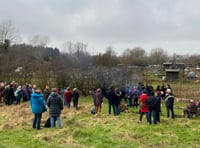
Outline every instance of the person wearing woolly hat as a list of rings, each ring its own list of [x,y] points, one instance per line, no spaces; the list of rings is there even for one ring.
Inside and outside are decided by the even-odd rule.
[[[171,93],[171,89],[168,88],[166,91],[167,94],[170,94]]]

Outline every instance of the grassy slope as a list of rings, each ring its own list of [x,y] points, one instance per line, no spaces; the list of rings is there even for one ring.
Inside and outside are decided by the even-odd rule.
[[[90,110],[92,103],[91,98],[80,98],[80,110],[76,111],[73,107],[69,111],[66,107],[62,114],[62,129],[54,128],[56,129],[42,128],[42,130],[35,130],[31,128],[31,124],[33,116],[28,103],[24,103],[19,106],[14,105],[10,107],[4,106],[0,106],[0,147],[10,147],[21,148],[34,147],[32,148],[41,147],[49,148],[52,147],[64,148],[69,147],[93,147],[97,148],[106,147],[165,147],[200,147],[199,136],[200,138],[200,117],[189,119],[181,117],[182,113],[181,107],[183,107],[183,103],[175,103],[175,113],[177,116],[174,120],[170,118],[166,118],[166,114],[164,106],[162,107],[161,123],[149,126],[145,121],[143,116],[143,123],[137,123],[139,116],[137,108],[129,109],[129,113],[123,113],[119,116],[109,115],[107,113],[107,102],[105,99],[103,106],[103,110],[101,114],[95,115],[90,114]],[[49,113],[43,113],[42,124],[43,124]]]

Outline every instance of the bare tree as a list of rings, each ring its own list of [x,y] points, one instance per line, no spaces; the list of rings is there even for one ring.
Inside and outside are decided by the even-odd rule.
[[[132,49],[131,52],[131,56],[134,56],[140,58],[141,57],[145,57],[146,56],[146,52],[143,48],[139,47],[136,47]]]
[[[70,55],[73,53],[73,43],[69,41],[65,42],[63,45],[64,51],[68,52]]]
[[[45,47],[50,41],[49,37],[44,35],[45,36],[40,35],[36,35],[32,37],[29,41],[31,45],[38,47]]]
[[[18,37],[17,31],[13,26],[11,22],[12,21],[4,21],[6,22],[2,22],[0,25],[0,49],[1,53],[7,53],[8,51],[9,46],[10,48],[11,43],[15,43],[17,41]]]
[[[106,53],[105,54],[111,57],[117,57],[116,53],[113,48],[112,46],[108,46],[106,49]]]
[[[104,54],[100,54],[96,56],[93,56],[93,63],[94,61],[95,65],[98,65],[106,67],[113,67],[118,66],[116,65],[120,63],[120,62],[118,58],[117,57],[115,52],[111,46],[109,46],[108,48],[107,46],[106,52]]]
[[[73,43],[69,41],[63,44],[65,51],[67,51],[69,56],[67,57],[70,58],[72,62],[73,60],[73,66],[76,68],[87,68],[90,62],[90,56],[88,52],[87,51],[87,44],[86,44],[79,42]]]
[[[125,65],[129,65],[131,62],[131,55],[130,57],[131,53],[131,49],[128,48],[126,49],[125,50],[122,54],[122,58],[120,59],[122,59],[122,63]]]
[[[81,52],[86,52],[87,51],[87,47],[88,45],[81,42],[71,43],[73,42],[68,41],[67,42],[63,44],[63,47],[65,51],[66,51],[71,55],[75,53],[78,54]]]
[[[150,53],[149,60],[150,64],[157,65],[162,65],[163,63],[164,62],[165,62],[168,56],[167,52],[165,51],[161,48],[156,48],[152,49]]]
[[[129,57],[130,55],[131,49],[128,48],[126,49],[125,50],[122,54],[122,57]]]
[[[124,63],[128,65],[136,65],[140,66],[146,64],[147,62],[147,58],[146,60],[147,56],[146,52],[143,48],[139,47],[136,47],[134,48],[130,50],[131,49],[126,49],[124,53],[123,52],[122,63]]]
[[[13,42],[17,41],[18,37],[18,32],[16,28],[14,27],[13,26],[11,21],[9,20],[7,21],[5,21],[0,24],[0,44],[4,44],[5,42],[5,41],[9,40],[10,42],[11,43],[15,43]]]
[[[81,43],[82,42],[78,42],[74,44],[74,52],[80,53],[78,52],[81,51],[85,52],[87,48],[87,44]]]

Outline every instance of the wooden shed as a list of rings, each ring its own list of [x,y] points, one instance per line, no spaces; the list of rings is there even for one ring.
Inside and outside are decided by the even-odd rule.
[[[179,76],[179,71],[181,70],[177,69],[168,69],[164,70],[166,71],[166,79],[167,81],[172,80],[177,80]]]

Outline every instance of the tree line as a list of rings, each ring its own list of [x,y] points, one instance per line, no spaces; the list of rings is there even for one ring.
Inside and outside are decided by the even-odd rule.
[[[87,50],[87,45],[80,42],[73,43],[68,41],[65,46],[67,52],[63,53],[57,48],[47,47],[45,43],[49,42],[47,37],[36,36],[31,39],[32,43],[20,43],[16,44],[17,37],[16,32],[11,23],[0,24],[0,81],[11,81],[14,79],[23,83],[30,81],[37,83],[42,89],[47,84],[59,87],[63,87],[67,85],[70,85],[74,87],[78,87],[83,93],[87,93],[94,86],[106,84],[124,84],[133,80],[133,76],[135,72],[131,72],[126,68],[129,66],[133,66],[140,67],[137,72],[139,75],[138,81],[144,79],[144,73],[143,68],[149,65],[161,65],[174,56],[169,56],[167,52],[161,48],[154,48],[148,54],[146,50],[140,47],[129,48],[125,49],[122,55],[117,56],[116,52],[112,46],[107,47],[104,53],[99,53],[95,55],[91,55]],[[175,55],[186,64],[190,66],[195,66],[199,65],[199,61],[200,55]],[[14,71],[19,67],[23,68],[19,71]]]

